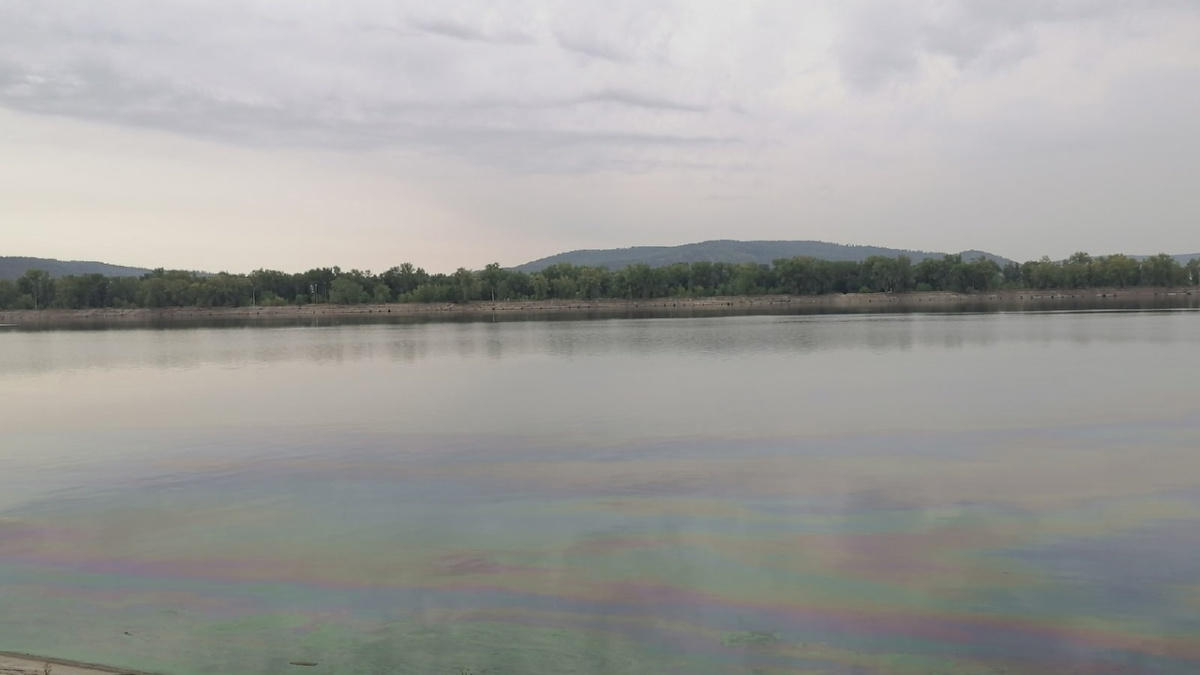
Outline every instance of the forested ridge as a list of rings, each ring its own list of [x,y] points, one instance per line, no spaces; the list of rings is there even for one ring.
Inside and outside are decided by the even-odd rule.
[[[771,264],[774,260],[806,257],[831,261],[862,261],[871,256],[890,257],[908,256],[914,263],[929,258],[940,258],[950,252],[939,253],[864,245],[850,245],[811,240],[711,240],[672,246],[637,246],[628,248],[575,250],[560,253],[519,265],[515,269],[530,273],[540,272],[552,265],[562,263],[582,266],[605,267],[615,270],[642,262],[656,268],[680,263],[713,262]],[[957,253],[968,261],[983,256],[1003,265],[1014,261],[983,251],[962,251]]]
[[[138,277],[150,272],[150,269],[139,268],[94,261],[80,261],[12,256],[0,256],[0,279],[16,280],[29,269],[38,269],[55,276],[98,274],[117,277],[129,276]]]
[[[558,263],[532,274],[491,264],[480,270],[459,269],[451,274],[433,274],[408,262],[378,274],[354,269],[318,268],[298,273],[261,269],[248,274],[214,274],[156,269],[140,277],[111,277],[100,274],[53,276],[42,270],[29,270],[16,281],[0,280],[0,309],[50,309],[280,306],[316,303],[350,304],[403,302],[432,303],[509,300],[636,299],[784,294],[801,295],[927,291],[982,292],[1006,289],[1056,289],[1200,286],[1200,257],[1182,264],[1166,253],[1140,260],[1124,255],[1095,257],[1079,252],[1064,261],[1041,260],[1003,265],[982,257],[967,261],[957,254],[913,262],[907,257],[872,256],[860,262],[823,260],[807,257],[775,260],[772,264],[704,262],[682,263],[659,267],[636,263],[618,270]]]

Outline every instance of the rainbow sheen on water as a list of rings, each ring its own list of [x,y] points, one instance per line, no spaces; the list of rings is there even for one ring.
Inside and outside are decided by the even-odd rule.
[[[0,649],[170,673],[287,673],[310,661],[312,673],[822,673],[921,674],[1196,673],[1200,667],[1200,404],[1190,365],[1200,365],[1200,314],[1187,312],[954,316],[772,317],[411,325],[399,324],[0,333],[0,407],[6,414],[0,485]]]

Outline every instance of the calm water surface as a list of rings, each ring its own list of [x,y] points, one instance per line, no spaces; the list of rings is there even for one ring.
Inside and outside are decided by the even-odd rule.
[[[619,674],[626,673],[1101,674],[1200,673],[1200,312],[1155,312],[729,317],[532,322],[44,331],[0,330],[0,648],[169,673]]]

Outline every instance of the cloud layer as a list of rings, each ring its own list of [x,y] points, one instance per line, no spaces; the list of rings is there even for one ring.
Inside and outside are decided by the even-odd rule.
[[[938,242],[910,241],[879,228],[938,223],[989,200],[1010,219],[985,219],[989,228],[1026,216],[1011,200],[1025,200],[1035,213],[1052,213],[1079,233],[1092,213],[1086,205],[1072,212],[1043,190],[1049,180],[1060,180],[1061,196],[1077,201],[1090,190],[1122,192],[1139,209],[1156,197],[1165,207],[1153,216],[1195,219],[1197,202],[1178,191],[1181,172],[1195,170],[1200,144],[1193,120],[1200,114],[1200,12],[1190,0],[954,0],[825,2],[668,0],[535,0],[414,2],[158,1],[0,0],[0,106],[39,117],[66,118],[137,130],[153,130],[267,152],[295,149],[343,153],[400,153],[515,176],[590,176],[614,171],[713,186],[706,200],[756,200],[761,229],[746,236],[774,236],[799,208],[846,235],[799,232],[798,236],[927,247]],[[710,230],[685,235],[694,215],[652,204],[637,222],[662,222],[658,242],[703,238]],[[1111,170],[1135,163],[1139,171]]]
[[[593,168],[677,157],[685,150],[777,140],[759,130],[809,112],[812,104],[790,93],[798,88],[839,103],[901,83],[916,87],[939,71],[958,83],[995,75],[1054,47],[1052,29],[1097,30],[1116,43],[1136,40],[1140,22],[1164,21],[1187,11],[1185,3],[1066,0],[896,3],[854,2],[844,6],[764,1],[741,3],[647,1],[610,3],[510,0],[481,11],[475,2],[417,3],[161,2],[126,0],[102,4],[68,0],[60,3],[10,2],[0,3],[0,104],[19,110],[157,128],[240,143],[358,147],[400,146],[451,152],[489,160]]]

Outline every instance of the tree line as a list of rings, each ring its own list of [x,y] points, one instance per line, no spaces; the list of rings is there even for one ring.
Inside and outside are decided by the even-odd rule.
[[[459,269],[452,274],[430,273],[408,262],[378,274],[354,269],[316,268],[298,274],[262,269],[246,274],[214,274],[158,269],[139,277],[112,277],[96,274],[54,277],[41,270],[29,270],[16,281],[0,280],[0,309],[226,307],[407,302],[426,303],[458,303],[474,301],[636,299],[783,294],[802,295],[926,291],[982,292],[1005,289],[1077,289],[1095,287],[1173,287],[1200,284],[1200,257],[1182,265],[1166,253],[1140,260],[1124,255],[1093,257],[1083,252],[1062,261],[1041,260],[1001,265],[982,257],[968,261],[955,254],[913,262],[907,257],[872,256],[862,261],[830,261],[804,257],[777,260],[772,264],[704,262],[682,263],[661,267],[636,264],[618,270],[561,263],[532,274],[488,264],[483,270]]]

